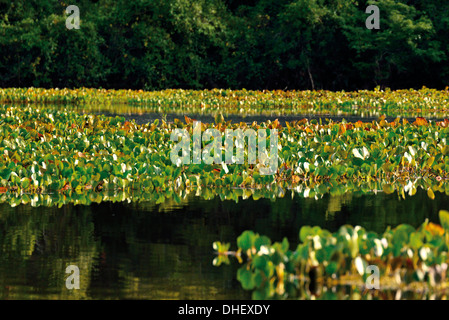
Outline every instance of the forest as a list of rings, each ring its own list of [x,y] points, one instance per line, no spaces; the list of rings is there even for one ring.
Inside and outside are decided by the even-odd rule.
[[[196,0],[139,0],[133,1],[117,0],[77,1],[73,3],[54,0],[26,0],[18,1],[0,0],[0,87],[17,87],[68,88],[91,87],[111,89],[141,89],[145,90],[178,89],[208,89],[212,88],[274,90],[349,90],[372,89],[376,87],[393,89],[430,87],[443,90],[449,81],[449,40],[447,33],[449,26],[449,2],[442,0],[391,0],[369,1],[343,0]],[[80,11],[80,29],[67,29],[65,23],[67,16],[65,9],[70,5],[77,5]],[[369,15],[365,11],[368,5],[377,5],[380,11],[380,29],[367,29],[365,23]]]

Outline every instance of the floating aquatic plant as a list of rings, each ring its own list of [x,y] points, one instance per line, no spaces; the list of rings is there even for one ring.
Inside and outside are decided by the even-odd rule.
[[[243,264],[238,270],[237,277],[244,289],[253,291],[252,295],[254,299],[294,298],[301,294],[305,284],[309,291],[315,291],[318,286],[354,285],[372,289],[368,284],[373,265],[379,272],[378,285],[377,289],[399,288],[403,290],[447,290],[448,280],[449,211],[440,210],[439,215],[441,225],[426,221],[416,229],[409,225],[402,224],[392,229],[388,228],[383,234],[368,231],[359,226],[344,225],[336,232],[332,233],[319,227],[303,226],[298,233],[300,242],[296,249],[291,249],[289,242],[285,237],[281,242],[273,242],[267,237],[249,230],[242,233],[237,239],[237,251],[229,251],[230,243],[213,242],[213,247],[217,254],[213,262],[217,266],[230,263],[229,257],[234,256]]]
[[[287,123],[284,128],[277,120],[251,124],[220,121],[201,125],[202,133],[209,128],[218,129],[222,134],[222,146],[225,141],[225,129],[267,129],[276,129],[278,136],[278,171],[273,175],[262,175],[258,164],[247,164],[248,153],[245,149],[245,164],[230,164],[225,167],[222,163],[177,165],[172,162],[170,156],[174,143],[171,139],[171,134],[177,127],[193,132],[193,120],[185,116],[185,122],[176,119],[173,123],[155,121],[142,125],[127,121],[121,117],[109,117],[102,115],[83,115],[67,108],[10,106],[2,105],[0,109],[0,192],[17,192],[34,193],[73,190],[79,192],[87,190],[117,190],[134,189],[159,192],[165,190],[213,188],[221,187],[251,189],[293,189],[307,197],[327,193],[336,194],[345,192],[345,188],[370,185],[372,191],[390,193],[398,190],[404,198],[406,194],[413,195],[419,187],[426,189],[430,198],[434,197],[434,191],[448,192],[449,152],[447,141],[449,134],[449,121],[432,122],[418,117],[413,123],[397,120],[390,122],[383,120],[370,122],[342,123],[303,120]],[[222,149],[223,163],[226,154]],[[209,141],[202,141],[203,148]]]

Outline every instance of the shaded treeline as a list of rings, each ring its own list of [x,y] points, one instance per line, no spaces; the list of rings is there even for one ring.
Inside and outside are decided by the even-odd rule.
[[[449,38],[446,33],[449,28],[449,2],[444,0],[391,0],[369,1],[341,0],[120,0],[75,1],[39,0],[14,1],[0,0],[0,87],[94,87],[144,89],[151,90],[170,88],[202,89],[207,88],[288,89],[319,89],[340,90],[371,89],[377,86],[395,88],[419,88],[423,86],[443,88],[449,83]],[[67,16],[65,10],[68,5],[76,5],[80,8],[81,28],[68,30],[65,23]],[[364,26],[369,14],[364,12],[371,3],[380,8],[380,30],[369,30]]]

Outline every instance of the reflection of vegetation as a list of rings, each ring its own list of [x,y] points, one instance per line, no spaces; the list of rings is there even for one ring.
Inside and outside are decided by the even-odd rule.
[[[402,224],[393,229],[388,228],[382,235],[367,231],[359,226],[344,225],[334,234],[319,227],[304,226],[300,229],[299,236],[301,242],[295,250],[290,250],[289,240],[285,237],[282,242],[273,243],[269,238],[250,231],[243,232],[237,239],[237,252],[229,251],[229,243],[214,242],[213,246],[218,255],[214,260],[214,265],[229,264],[229,256],[236,256],[241,264],[243,254],[248,260],[237,272],[237,278],[245,290],[254,290],[252,295],[254,299],[290,298],[304,295],[302,291],[305,284],[312,294],[316,294],[317,288],[324,284],[329,287],[337,285],[357,285],[362,287],[373,284],[372,273],[368,266],[374,266],[379,270],[377,281],[381,290],[394,288],[406,291],[438,291],[449,289],[448,282],[449,212],[442,210],[439,214],[441,225],[426,221],[417,229],[407,224]]]
[[[77,106],[77,110],[85,112],[99,111],[103,112],[107,111],[115,113],[135,113],[154,112],[163,113],[215,115],[218,111],[226,115],[234,114],[251,115],[283,115],[306,114],[320,114],[376,116],[385,115],[391,117],[418,117],[424,115],[428,117],[444,117],[447,113],[447,100],[449,96],[449,91],[439,91],[425,88],[418,91],[413,90],[340,92],[324,91],[263,91],[229,90],[216,89],[212,90],[175,90],[153,91],[89,89],[85,88],[73,90],[66,89],[12,88],[0,89],[0,103],[39,104],[65,104]]]
[[[0,282],[5,284],[0,292],[0,296],[4,298],[20,299],[25,297],[29,299],[38,298],[50,298],[81,299],[86,298],[94,259],[98,254],[98,244],[94,237],[94,227],[90,216],[86,210],[78,210],[71,207],[65,207],[57,212],[46,208],[32,208],[25,206],[18,206],[14,213],[3,205],[3,214],[0,218],[0,278]],[[79,290],[67,290],[65,286],[65,279],[69,276],[65,272],[66,267],[72,264],[78,266],[80,270],[80,281],[82,285]],[[34,291],[26,291],[28,287],[34,288]]]
[[[275,239],[287,236],[292,246],[297,240],[297,230],[305,224],[317,225],[330,230],[337,230],[343,224],[363,225],[367,230],[383,231],[386,225],[396,226],[405,222],[416,227],[427,218],[437,222],[437,208],[447,207],[447,197],[437,192],[434,200],[429,199],[425,190],[418,190],[414,196],[399,200],[396,194],[353,194],[350,202],[342,203],[340,211],[331,216],[324,214],[335,198],[328,193],[315,199],[302,197],[288,190],[283,198],[258,197],[257,201],[251,196],[244,201],[241,194],[238,199],[227,190],[215,190],[222,193],[204,198],[193,193],[182,195],[180,203],[157,203],[157,197],[147,200],[122,193],[112,194],[98,193],[99,203],[89,200],[83,205],[72,205],[95,196],[67,192],[50,195],[37,195],[36,207],[20,204],[13,207],[6,203],[0,205],[0,297],[31,298],[137,298],[226,299],[249,298],[248,293],[242,290],[234,279],[239,266],[233,263],[227,268],[214,268],[210,262],[212,258],[211,242],[218,240],[229,243],[245,230],[251,229]],[[69,264],[78,264],[81,269],[81,292],[69,292],[65,287],[65,267]],[[8,193],[2,196],[7,199]]]
[[[340,212],[343,205],[349,204],[351,202],[353,194],[351,193],[345,193],[344,195],[332,196],[330,199],[328,207],[326,211],[326,215],[330,215],[333,216],[336,212]]]
[[[448,290],[442,290],[435,292],[431,292],[427,290],[420,291],[413,289],[408,290],[407,288],[397,289],[372,290],[364,289],[359,286],[353,285],[336,285],[332,287],[321,286],[319,285],[315,287],[306,286],[297,290],[297,295],[295,298],[299,299],[334,300],[437,300],[435,299],[447,300],[448,294]]]
[[[391,185],[391,192],[376,192],[380,184],[374,182],[358,184],[349,184],[338,187],[338,192],[334,192],[332,184],[328,182],[324,183],[306,186],[298,185],[294,188],[285,190],[275,185],[270,189],[252,189],[219,187],[215,188],[198,188],[171,190],[146,192],[145,190],[135,190],[131,189],[110,191],[106,190],[98,191],[88,190],[81,193],[71,190],[52,193],[36,193],[32,194],[17,192],[6,192],[0,195],[0,203],[7,203],[13,207],[23,204],[35,207],[44,206],[49,207],[54,206],[61,207],[66,204],[87,205],[104,202],[128,202],[143,203],[147,206],[156,207],[159,212],[170,211],[188,204],[188,199],[195,196],[205,200],[212,200],[217,198],[223,201],[228,200],[237,203],[243,200],[251,199],[255,200],[266,199],[271,200],[273,217],[283,220],[287,219],[283,206],[285,202],[280,203],[275,199],[281,199],[287,196],[311,199],[305,203],[306,206],[318,204],[315,200],[328,196],[330,201],[324,211],[331,217],[336,212],[349,203],[354,195],[394,195],[393,190],[397,188],[397,197],[404,199],[413,196],[404,192],[404,187],[400,182],[395,185]],[[381,207],[381,197],[375,197],[369,201],[378,203],[382,210],[395,211],[396,206],[400,206],[397,200],[391,202],[390,207]],[[432,188],[436,190],[431,200],[441,194],[449,195],[449,190],[442,184]],[[420,186],[417,182],[413,195],[425,189],[428,198],[428,186]],[[364,206],[370,206],[370,203],[361,205],[358,210],[362,211]],[[419,181],[426,183],[425,179]]]
[[[34,208],[28,205],[20,205],[13,207],[3,204],[0,209],[3,214],[0,218],[0,299],[88,299],[92,298],[187,299],[202,299],[213,296],[223,298],[223,288],[232,276],[233,271],[217,272],[207,272],[213,269],[208,262],[210,255],[210,243],[216,235],[202,225],[201,220],[185,223],[186,215],[181,220],[177,216],[169,223],[158,223],[155,219],[163,218],[163,214],[152,215],[142,209],[131,209],[122,203],[113,205],[105,201],[101,205],[79,206],[67,205],[60,207],[44,207]],[[80,269],[80,290],[68,290],[65,286],[65,279],[69,276],[64,271],[69,264],[77,265]],[[186,239],[194,229],[192,239],[178,244],[173,239],[177,238]],[[243,293],[234,290],[233,294],[237,297]],[[199,273],[197,266],[205,269]],[[187,224],[191,229],[185,230]]]

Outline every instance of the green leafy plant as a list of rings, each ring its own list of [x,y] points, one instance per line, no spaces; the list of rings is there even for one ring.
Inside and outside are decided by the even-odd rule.
[[[294,298],[306,285],[310,288],[319,285],[332,286],[350,284],[364,287],[369,274],[367,265],[375,265],[380,271],[380,289],[395,287],[410,290],[427,288],[433,290],[446,289],[448,284],[447,268],[448,264],[449,229],[447,224],[449,220],[449,212],[440,210],[440,218],[442,226],[426,221],[417,229],[403,223],[393,229],[388,228],[382,235],[367,231],[359,226],[344,225],[336,232],[332,233],[319,227],[303,226],[299,232],[299,243],[295,250],[289,249],[290,245],[285,237],[282,242],[272,243],[270,239],[251,231],[244,231],[237,239],[238,252],[244,254],[246,261],[238,271],[237,278],[245,290],[253,290],[253,299]],[[217,251],[218,256],[235,254],[223,250]],[[229,248],[229,244],[223,244],[221,248]]]

